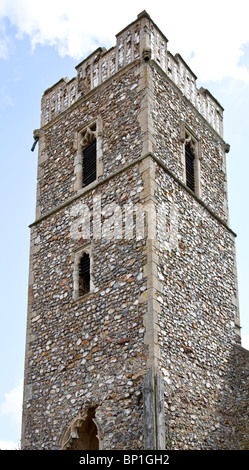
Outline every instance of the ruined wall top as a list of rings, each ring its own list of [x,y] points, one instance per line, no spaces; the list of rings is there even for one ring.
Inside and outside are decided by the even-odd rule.
[[[167,49],[167,39],[150,17],[147,12],[144,11],[138,15],[137,19],[116,35],[116,45],[110,49],[99,48],[76,66],[77,75],[72,79],[62,79],[50,88],[45,91],[42,100],[41,126],[44,126],[82,97],[114,75],[129,64],[142,58],[145,62],[151,60],[155,61],[166,74],[175,84],[221,137],[223,137],[223,108],[208,90],[202,88],[198,89],[196,83],[197,78],[179,54],[173,56]]]

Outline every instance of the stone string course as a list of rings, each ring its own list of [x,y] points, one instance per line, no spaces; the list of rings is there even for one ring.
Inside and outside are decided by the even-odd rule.
[[[42,127],[34,132],[39,138],[36,220],[31,224],[29,291],[22,432],[22,449],[52,449],[71,448],[78,444],[78,431],[90,408],[94,407],[100,447],[106,449],[248,449],[248,353],[240,345],[238,300],[234,233],[228,225],[228,214],[225,161],[227,146],[222,137],[222,108],[209,92],[197,90],[194,75],[179,55],[173,57],[167,50],[167,40],[145,11],[134,22],[118,34],[116,46],[108,51],[98,50],[76,67],[77,77],[69,81],[62,80],[45,92],[42,101]],[[79,145],[81,133],[94,124],[97,130],[97,180],[85,188],[78,188]],[[188,130],[200,147],[200,192],[196,196],[185,186],[183,129]],[[91,256],[91,292],[76,299],[74,288],[75,258],[85,249]],[[105,230],[111,230],[115,221],[114,207],[118,207],[122,218],[122,238],[85,235],[82,208],[89,207],[91,228],[98,215]],[[125,238],[126,204],[143,207],[145,215],[143,236]],[[94,204],[96,198],[101,199],[101,215]],[[136,236],[136,216],[131,223]]]

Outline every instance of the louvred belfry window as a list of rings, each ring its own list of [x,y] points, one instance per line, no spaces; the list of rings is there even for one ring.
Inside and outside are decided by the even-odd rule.
[[[189,144],[185,145],[185,155],[186,175],[186,184],[194,193],[195,189],[195,167],[194,162],[195,158],[191,151]]]
[[[85,253],[84,253],[80,260],[79,269],[79,296],[81,296],[89,292],[90,290],[90,259],[89,254]]]
[[[84,187],[96,180],[96,140],[93,140],[83,151],[83,187]]]

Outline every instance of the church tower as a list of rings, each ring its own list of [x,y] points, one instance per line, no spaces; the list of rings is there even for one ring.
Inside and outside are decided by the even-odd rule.
[[[238,394],[235,390],[236,374],[234,352],[238,346],[240,333],[235,254],[235,234],[229,226],[226,177],[226,154],[230,148],[223,138],[223,108],[207,89],[197,88],[195,75],[179,54],[173,56],[168,50],[166,38],[145,11],[116,36],[116,45],[109,50],[100,47],[77,66],[75,79],[63,79],[45,91],[42,100],[41,128],[34,131],[35,142],[39,141],[38,159],[36,219],[31,226],[30,267],[22,435],[22,449],[137,449],[213,449],[238,447],[236,401]]]

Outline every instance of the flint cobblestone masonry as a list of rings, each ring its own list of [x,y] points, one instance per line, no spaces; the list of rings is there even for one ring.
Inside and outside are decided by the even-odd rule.
[[[228,148],[222,137],[222,107],[208,91],[196,88],[196,77],[179,55],[173,56],[167,51],[167,40],[145,11],[134,22],[118,34],[116,46],[108,51],[99,49],[77,66],[77,77],[71,81],[63,79],[45,92],[42,101],[41,128],[33,134],[39,137],[36,220],[31,226],[30,265],[22,439],[22,449],[73,449],[79,440],[79,431],[86,419],[89,408],[94,409],[100,449],[248,449],[248,353],[240,346],[235,247],[235,235],[228,224],[225,154]],[[97,130],[97,180],[85,188],[80,188],[81,138],[87,128]],[[184,144],[187,137],[192,139],[197,150],[198,187],[195,195],[186,187],[184,173]],[[91,255],[91,291],[80,298],[75,291],[75,261],[84,250]],[[144,210],[144,231],[137,237],[138,212],[127,222],[127,206]],[[85,230],[86,219],[89,223],[89,235]],[[88,220],[84,208],[90,209]],[[121,221],[117,233],[114,225]]]
[[[201,149],[201,197],[203,202],[226,222],[228,221],[227,210],[227,197],[225,151],[226,145],[212,129],[207,126],[203,127],[203,118],[194,107],[192,107],[179,90],[161,72],[157,66],[153,68],[154,97],[152,114],[154,125],[154,135],[156,143],[153,149],[154,154],[165,163],[168,168],[180,179],[184,182],[182,156],[184,153],[184,145],[179,137],[181,133],[181,122],[187,123],[192,132],[200,143]]]
[[[227,427],[226,412],[224,404],[228,397],[232,398],[233,389],[227,378],[231,373],[231,359],[236,338],[234,330],[235,307],[232,300],[236,294],[233,270],[233,241],[230,233],[216,222],[190,195],[181,189],[160,170],[158,177],[158,199],[171,204],[173,199],[178,208],[180,221],[178,228],[178,246],[169,253],[161,244],[158,249],[159,253],[158,276],[163,280],[164,292],[157,295],[161,308],[158,320],[158,332],[161,355],[160,361],[163,374],[167,385],[165,393],[166,399],[166,409],[168,413],[170,434],[168,438],[174,448],[222,448],[223,444],[222,437]]]
[[[100,179],[106,177],[118,168],[130,162],[131,156],[135,160],[141,153],[141,144],[138,138],[138,128],[137,115],[139,111],[141,98],[136,89],[138,85],[137,68],[133,63],[132,69],[123,76],[117,78],[102,91],[95,89],[90,98],[80,103],[66,114],[64,114],[50,126],[44,129],[42,139],[44,147],[39,160],[38,179],[37,215],[41,216],[54,207],[66,201],[76,194],[74,186],[75,181],[74,166],[74,160],[76,153],[74,143],[76,130],[84,127],[97,120],[101,116],[103,127],[102,151],[105,155],[103,172]]]
[[[145,279],[140,275],[146,259],[144,252],[144,241],[129,240],[127,241],[103,240],[92,242],[92,248],[94,289],[91,293],[74,301],[72,293],[73,252],[87,245],[88,241],[83,242],[80,230],[77,239],[71,239],[72,208],[60,211],[32,229],[33,240],[44,241],[39,244],[40,249],[33,255],[33,274],[35,281],[32,287],[32,341],[29,352],[30,357],[29,366],[32,371],[32,400],[26,411],[31,415],[28,419],[30,433],[35,431],[42,439],[41,448],[55,448],[65,422],[71,423],[73,417],[79,413],[79,401],[83,406],[105,402],[105,412],[108,401],[109,416],[101,417],[100,413],[101,407],[98,408],[98,417],[104,429],[108,428],[108,439],[103,443],[104,448],[122,448],[126,446],[134,448],[134,443],[139,443],[142,435],[141,424],[141,377],[146,364],[147,349],[143,341],[144,333],[143,318],[145,306],[138,300],[146,287]],[[124,198],[124,193],[120,194],[118,183],[123,185],[130,194],[134,191],[134,204],[137,199],[137,191],[138,171],[136,166],[116,181],[112,179],[102,190],[102,205],[110,204],[113,199]],[[131,414],[135,424],[131,433],[126,429],[126,436],[121,437],[131,420]],[[93,193],[80,200],[91,207]],[[125,414],[119,416],[118,412],[121,402]],[[36,402],[37,414],[33,413],[32,402]],[[118,430],[123,419],[122,433]],[[51,426],[56,434],[51,435]]]

